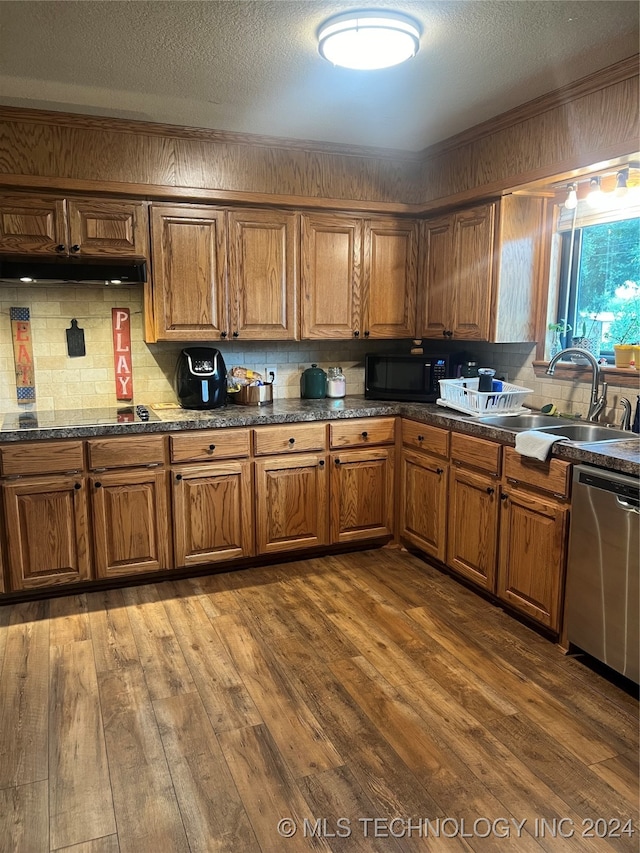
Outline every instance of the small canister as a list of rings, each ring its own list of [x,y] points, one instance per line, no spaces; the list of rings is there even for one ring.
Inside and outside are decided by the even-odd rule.
[[[309,399],[323,399],[326,395],[326,386],[327,376],[325,372],[314,363],[311,367],[304,370],[301,376],[301,397]]]
[[[490,368],[479,368],[478,371],[479,380],[478,389],[479,392],[491,392],[493,389],[493,378],[495,375],[495,370]]]
[[[342,367],[330,367],[327,371],[327,389],[326,393],[328,398],[343,398],[346,394],[346,380],[341,368]]]

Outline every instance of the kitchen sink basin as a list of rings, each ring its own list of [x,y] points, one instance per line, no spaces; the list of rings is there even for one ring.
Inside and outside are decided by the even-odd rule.
[[[631,432],[603,426],[591,423],[571,423],[571,424],[541,427],[540,431],[546,433],[561,436],[577,443],[596,443],[625,440],[637,438],[635,434]]]
[[[487,425],[508,429],[515,431],[522,431],[532,429],[538,429],[549,426],[561,426],[559,418],[538,413],[525,413],[517,415],[487,416],[476,419],[478,422]]]

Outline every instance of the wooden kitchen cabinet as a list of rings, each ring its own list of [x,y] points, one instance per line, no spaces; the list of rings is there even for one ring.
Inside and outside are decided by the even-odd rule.
[[[142,201],[94,198],[63,198],[43,195],[23,194],[0,195],[0,252],[36,255],[148,258],[148,223],[147,204]]]
[[[413,221],[394,218],[365,219],[361,217],[324,213],[302,215],[301,300],[302,338],[391,338],[412,337],[415,330],[415,306],[417,282],[417,224]]]
[[[293,212],[272,210],[240,210],[229,210],[228,219],[230,328],[232,337],[254,340],[294,340],[298,338],[297,299],[298,248],[299,240],[299,215]]]
[[[535,317],[543,248],[543,234],[544,200],[538,197],[509,195],[498,200],[463,210],[423,223],[421,239],[422,250],[421,279],[423,283],[421,304],[419,308],[418,335],[423,337],[504,342],[535,341]]]
[[[495,592],[498,538],[498,515],[500,492],[498,477],[500,473],[500,444],[460,434],[453,433],[451,437],[451,456],[452,464],[450,468],[446,560],[447,565],[464,577],[490,592]]]
[[[9,583],[12,591],[36,589],[87,580],[90,576],[89,531],[85,477],[79,474],[68,475],[28,476],[3,483],[2,488],[6,533]]]
[[[541,462],[520,456],[509,446],[504,451],[504,478],[500,515],[500,549],[497,588],[497,596],[513,607],[553,631],[560,632],[561,625],[567,553],[571,465],[561,460],[553,459]]]
[[[446,534],[447,524],[449,453],[449,431],[412,421],[403,419],[402,424],[403,445],[400,484],[400,534],[402,538],[427,554],[443,562],[446,558]]]
[[[260,458],[255,463],[256,509],[256,549],[258,554],[264,554],[302,549],[327,544],[328,536],[327,502],[328,498],[326,460],[325,453],[293,453],[285,455]]]
[[[208,341],[228,336],[229,323],[226,281],[227,248],[224,210],[210,206],[153,204],[151,211],[153,267],[153,298],[157,340]]]
[[[95,569],[98,579],[167,569],[172,567],[167,475],[164,469],[165,445],[163,435],[136,435],[87,440],[87,460],[92,475],[89,480]]]
[[[250,430],[246,428],[199,430],[170,436],[170,460],[174,466],[171,473],[172,506],[175,566],[182,567],[235,559],[252,555],[254,551],[254,498],[252,470],[250,460]]]
[[[392,536],[394,532],[394,501],[395,491],[394,468],[394,451],[396,419],[387,417],[353,419],[331,422],[329,428],[331,455],[331,480],[330,484],[331,502],[330,518],[332,543],[340,543]]]

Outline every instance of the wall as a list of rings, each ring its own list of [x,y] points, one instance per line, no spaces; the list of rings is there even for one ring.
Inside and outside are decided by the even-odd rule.
[[[177,404],[172,384],[174,367],[182,345],[175,343],[145,344],[142,333],[142,287],[114,288],[94,286],[47,286],[20,288],[1,286],[0,291],[0,414],[17,411],[111,407],[119,405],[116,399],[111,324],[111,307],[127,307],[131,310],[133,375],[135,402]],[[364,390],[364,356],[366,352],[405,351],[411,344],[407,341],[345,341],[262,342],[211,342],[223,352],[227,367],[242,365],[263,372],[266,367],[277,369],[277,379],[273,394],[277,398],[298,398],[300,373],[314,362],[325,368],[338,364],[346,373],[348,394],[362,394]],[[589,401],[589,385],[583,382],[536,378],[533,371],[534,344],[506,344],[500,345],[431,341],[424,344],[433,351],[456,352],[462,350],[483,365],[493,367],[512,382],[534,390],[525,402],[527,406],[536,408],[554,401],[560,411],[586,415]],[[18,406],[16,398],[9,312],[10,307],[30,308],[36,378],[36,405]],[[65,331],[74,317],[85,331],[86,357],[70,358],[67,353]],[[610,386],[604,422],[620,422],[619,396],[635,397],[629,390]]]

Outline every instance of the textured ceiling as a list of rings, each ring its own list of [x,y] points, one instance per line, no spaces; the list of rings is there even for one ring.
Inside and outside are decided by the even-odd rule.
[[[6,2],[0,2],[0,100],[2,104],[145,120],[302,139],[418,150],[531,99],[638,52],[638,2],[550,0],[461,0],[457,2],[317,2],[313,0],[229,0],[149,2],[74,2]],[[420,54],[402,66],[372,73],[335,68],[318,56],[315,34],[323,19],[349,8],[397,8],[417,18],[423,29]]]

